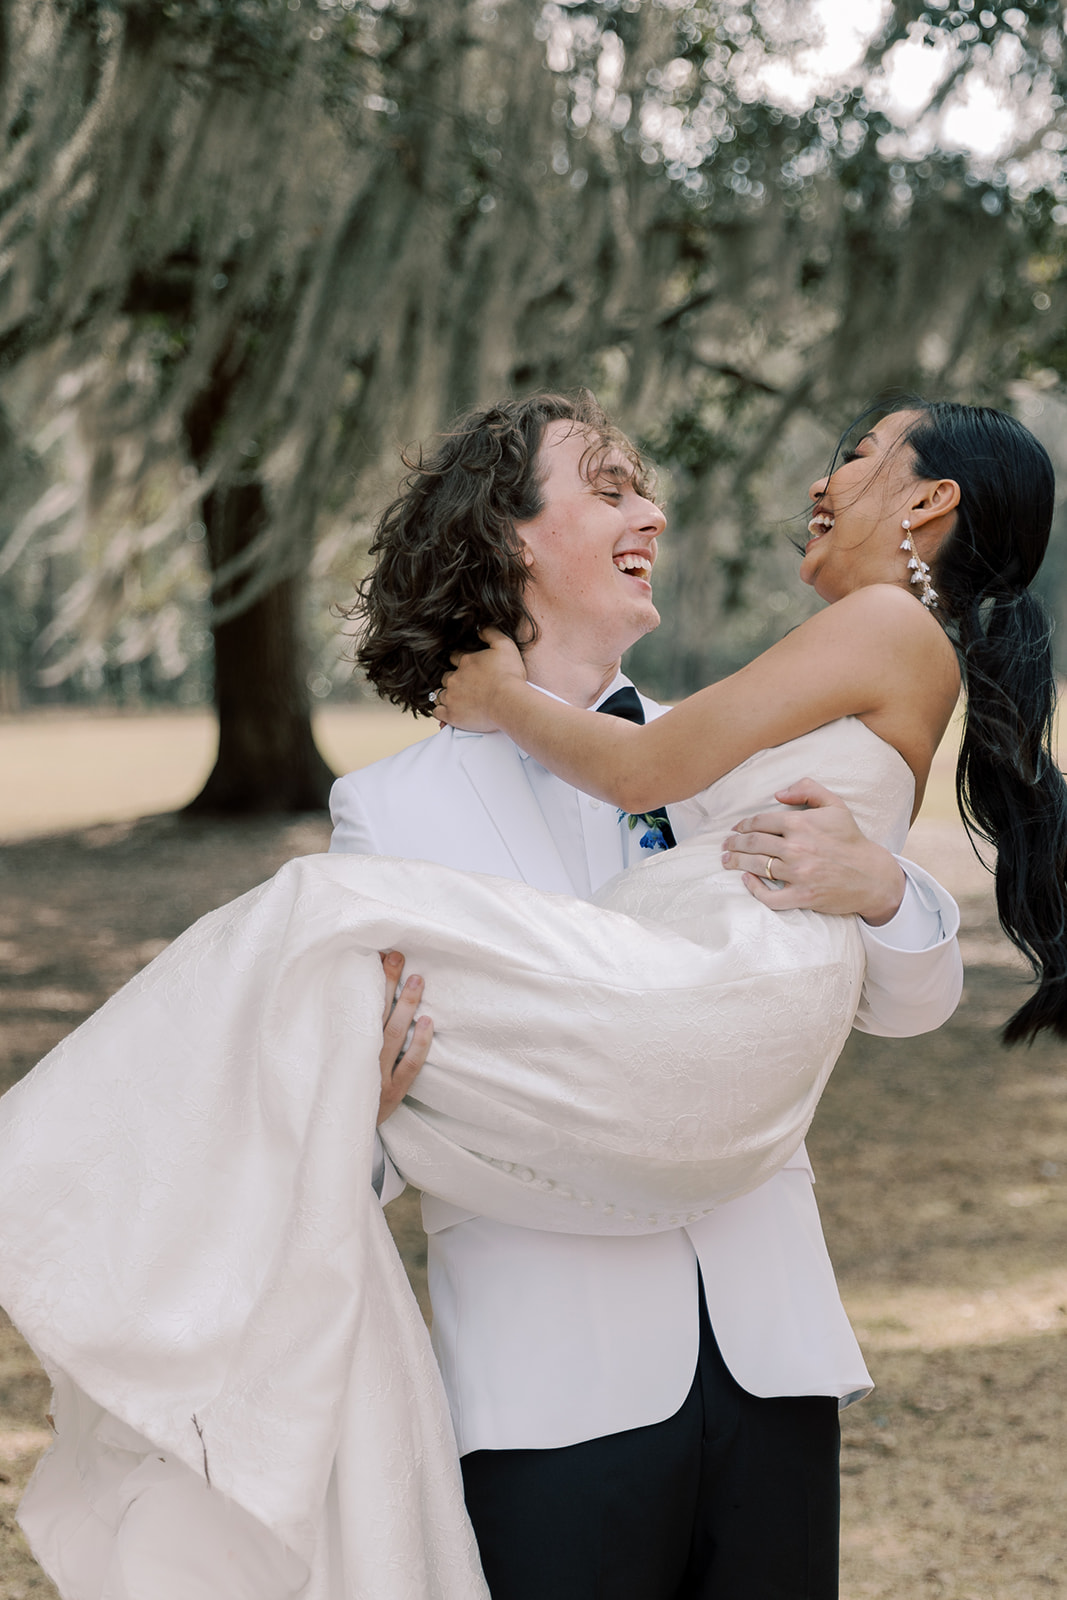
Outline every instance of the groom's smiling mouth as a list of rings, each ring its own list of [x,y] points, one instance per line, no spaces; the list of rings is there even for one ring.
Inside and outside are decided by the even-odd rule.
[[[642,581],[651,587],[651,578],[654,558],[649,554],[641,552],[625,552],[613,557],[613,562],[617,570],[629,577],[634,577]]]

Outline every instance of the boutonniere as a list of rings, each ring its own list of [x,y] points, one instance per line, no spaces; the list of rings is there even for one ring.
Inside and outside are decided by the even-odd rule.
[[[635,830],[640,823],[646,828],[639,841],[640,848],[652,852],[670,849],[664,830],[669,825],[666,812],[662,810],[655,812],[649,812],[634,814],[619,813],[620,817],[625,816],[630,830]]]

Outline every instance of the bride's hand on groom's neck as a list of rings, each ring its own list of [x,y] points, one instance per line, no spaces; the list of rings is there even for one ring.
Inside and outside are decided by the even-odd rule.
[[[515,643],[498,629],[486,628],[480,634],[488,648],[482,651],[458,652],[452,655],[453,670],[445,674],[441,688],[436,694],[433,714],[439,722],[471,732],[486,733],[496,731],[504,725],[501,714],[508,693],[526,686],[526,674],[522,656]]]

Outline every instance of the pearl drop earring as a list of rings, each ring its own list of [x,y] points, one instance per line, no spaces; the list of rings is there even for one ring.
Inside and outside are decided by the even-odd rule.
[[[908,566],[911,584],[921,584],[922,591],[919,597],[924,607],[931,609],[936,607],[938,598],[929,577],[930,569],[928,564],[917,556],[911,537],[911,524],[907,518],[900,523],[905,535],[900,548],[909,554]]]

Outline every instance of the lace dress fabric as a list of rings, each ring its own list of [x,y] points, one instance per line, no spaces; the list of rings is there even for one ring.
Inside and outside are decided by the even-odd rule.
[[[680,847],[612,880],[592,904],[418,862],[333,855],[293,861],[266,885],[197,923],[0,1102],[0,1299],[55,1381],[57,1434],[19,1514],[37,1555],[67,1600],[483,1600],[486,1593],[465,1513],[449,1419],[424,1328],[371,1187],[383,983],[377,951],[401,947],[424,977],[436,1044],[413,1095],[381,1130],[392,1159],[414,1184],[475,1212],[520,1225],[581,1233],[648,1232],[686,1223],[770,1177],[797,1149],[851,1022],[862,979],[862,945],[852,920],[766,911],[720,863],[721,839],[743,815],[772,805],[774,790],[810,774],[843,795],[868,835],[899,849],[910,821],[913,781],[899,754],[851,718],[759,755],[671,813]]]

